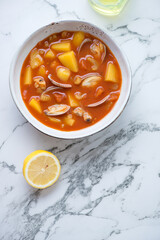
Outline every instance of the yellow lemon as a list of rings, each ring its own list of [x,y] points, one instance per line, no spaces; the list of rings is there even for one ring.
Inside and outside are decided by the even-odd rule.
[[[59,161],[56,156],[51,153],[47,151],[42,150],[38,150],[36,151],[35,151],[30,154],[25,158],[23,166],[23,174],[26,180],[31,186],[36,188],[43,189],[48,187],[55,183],[59,177],[61,168]]]

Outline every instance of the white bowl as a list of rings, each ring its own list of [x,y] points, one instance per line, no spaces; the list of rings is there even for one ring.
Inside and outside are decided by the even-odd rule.
[[[20,111],[27,120],[36,128],[42,132],[51,136],[66,139],[74,139],[88,136],[93,134],[103,129],[111,124],[120,114],[123,110],[126,104],[130,94],[131,86],[131,75],[130,68],[125,56],[112,38],[106,33],[104,31],[90,23],[81,21],[71,21],[62,21],[50,24],[41,28],[28,37],[16,54],[11,65],[10,74],[10,89],[15,103]],[[105,42],[115,56],[120,66],[122,74],[122,84],[121,93],[119,98],[111,112],[107,115],[101,120],[95,124],[86,128],[80,130],[72,131],[62,131],[51,128],[46,126],[33,117],[26,107],[24,103],[21,95],[20,86],[20,74],[23,62],[30,51],[37,43],[50,35],[54,33],[64,31],[62,30],[75,31],[82,31],[87,32],[97,37]]]

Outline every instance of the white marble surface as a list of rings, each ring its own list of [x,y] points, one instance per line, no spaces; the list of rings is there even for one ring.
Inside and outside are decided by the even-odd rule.
[[[25,1],[19,0],[0,0],[0,68],[1,72],[0,133],[0,239],[7,240],[33,239],[38,240],[125,240],[160,240],[160,92],[160,0],[130,0],[124,11],[118,17],[112,18],[102,16],[93,11],[86,0],[29,0]],[[93,136],[75,141],[59,140],[46,136],[35,129],[21,116],[13,102],[10,94],[8,80],[10,63],[14,53],[27,36],[41,26],[60,19],[83,19],[104,27],[116,40],[128,56],[133,75],[133,84],[131,98],[124,112],[114,124],[107,129]],[[38,149],[50,150],[58,156],[62,165],[62,170],[60,178],[57,184],[45,190],[36,190],[30,187],[25,181],[22,174],[23,159],[31,152]]]

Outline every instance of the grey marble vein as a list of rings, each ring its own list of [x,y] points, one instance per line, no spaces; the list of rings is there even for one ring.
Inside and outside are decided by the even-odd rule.
[[[59,9],[58,8],[56,4],[54,3],[52,3],[48,0],[44,0],[45,4],[46,3],[54,9],[56,13],[56,16],[59,17],[60,15]]]

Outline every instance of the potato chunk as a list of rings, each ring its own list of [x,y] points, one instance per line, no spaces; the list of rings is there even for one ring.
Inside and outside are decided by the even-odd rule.
[[[72,125],[76,122],[75,121],[74,119],[65,117],[64,119],[64,123],[70,126],[74,126]]]
[[[83,32],[78,32],[74,33],[73,39],[73,43],[76,47],[80,46],[81,42],[84,40],[85,36]]]
[[[64,53],[58,56],[59,61],[66,67],[68,68],[73,72],[78,72],[78,65],[77,60],[75,56],[75,53],[72,51],[68,51],[70,52]]]
[[[110,63],[107,65],[107,66],[104,79],[105,81],[114,82],[114,83],[118,82],[117,71],[117,70],[114,64]]]
[[[55,59],[56,56],[55,55],[52,50],[49,49],[46,53],[44,57],[47,59],[51,60]]]
[[[72,96],[70,95],[72,94],[68,94],[69,105],[72,107],[78,107],[79,105],[78,101]]]
[[[38,70],[38,75],[44,77],[46,76],[46,70],[44,65],[41,65]]]
[[[62,67],[58,67],[57,70],[57,75],[59,79],[65,82],[69,79],[70,75],[70,70],[68,68]]]
[[[39,101],[34,98],[33,97],[29,103],[30,106],[37,111],[37,112],[42,113],[42,111]]]
[[[32,83],[32,70],[30,66],[28,66],[25,70],[24,80],[24,84],[27,85],[33,84]]]
[[[36,48],[32,50],[30,56],[30,64],[32,69],[34,69],[38,67],[43,64],[43,59]]]
[[[53,117],[48,117],[50,120],[51,121],[55,123],[61,123],[61,120],[57,118]]]
[[[56,43],[51,46],[51,50],[52,49],[59,52],[66,52],[71,50],[71,44],[68,42],[62,42],[60,43]]]

